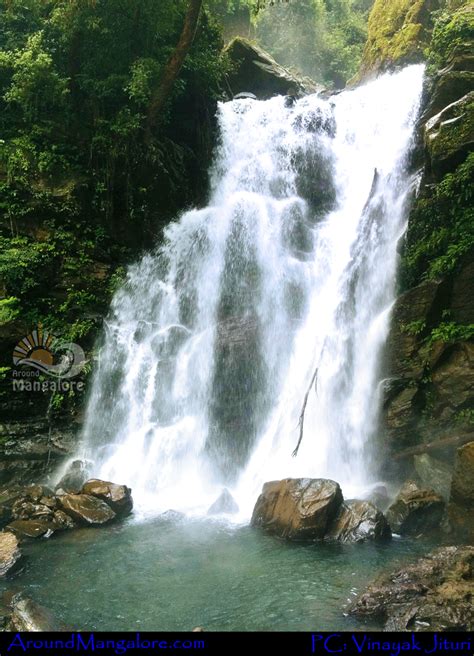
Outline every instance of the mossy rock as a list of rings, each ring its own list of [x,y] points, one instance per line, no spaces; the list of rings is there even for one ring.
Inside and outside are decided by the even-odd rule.
[[[449,105],[441,112],[428,121],[425,128],[425,143],[430,160],[431,172],[439,178],[464,161],[474,145],[474,91],[472,91],[459,100]]]
[[[368,36],[359,73],[350,83],[358,82],[378,72],[387,70],[396,65],[403,65],[424,60],[424,50],[429,45],[433,26],[432,13],[440,8],[440,0],[375,0],[369,19],[368,28]]]

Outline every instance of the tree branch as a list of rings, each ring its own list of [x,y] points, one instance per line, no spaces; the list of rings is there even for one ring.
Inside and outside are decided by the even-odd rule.
[[[299,418],[299,423],[298,423],[300,431],[299,435],[299,439],[295,449],[292,453],[292,457],[296,457],[298,453],[303,437],[304,431],[304,421],[306,408],[310,392],[314,383],[315,389],[316,394],[317,392],[317,384],[318,368],[316,368],[313,375],[310,383],[305,395],[301,411]]]

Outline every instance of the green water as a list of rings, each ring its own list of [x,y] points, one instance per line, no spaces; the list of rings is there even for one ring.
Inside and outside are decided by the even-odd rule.
[[[101,529],[83,529],[53,537],[47,542],[31,543],[24,548],[28,558],[25,571],[8,585],[20,589],[53,612],[58,618],[72,627],[84,630],[188,630],[199,624],[207,630],[306,630],[362,628],[360,624],[344,615],[345,606],[380,570],[413,559],[427,550],[427,546],[418,542],[396,540],[384,545],[347,545],[289,544],[246,527],[237,528],[202,520],[154,520],[144,523],[128,522],[118,526]]]

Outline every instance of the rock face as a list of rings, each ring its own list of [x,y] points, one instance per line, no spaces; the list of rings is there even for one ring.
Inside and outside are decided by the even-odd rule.
[[[423,478],[431,467],[419,460],[424,450],[438,462],[452,470],[457,447],[473,438],[472,415],[472,390],[474,386],[474,346],[471,338],[474,321],[474,253],[470,226],[472,222],[472,198],[463,192],[472,176],[474,63],[472,44],[474,10],[471,3],[461,0],[450,3],[449,10],[438,19],[435,36],[429,48],[430,66],[419,120],[418,149],[414,157],[414,166],[421,169],[421,182],[409,216],[408,228],[403,247],[400,273],[402,293],[396,301],[387,346],[383,416],[384,432],[382,439],[387,446],[387,467],[402,477],[417,475],[423,486],[427,484]],[[447,474],[444,470],[441,487],[430,484],[446,498]],[[423,4],[430,10],[430,3],[411,3],[417,9]],[[408,450],[417,447],[415,455]]]
[[[91,479],[84,484],[81,491],[82,495],[90,495],[104,501],[115,513],[119,517],[123,517],[129,514],[133,507],[133,502],[131,494],[131,489],[124,485],[118,485],[113,483],[95,479]]]
[[[425,143],[428,154],[431,172],[437,177],[441,177],[466,159],[467,155],[474,148],[474,90],[450,104],[429,120],[425,126]]]
[[[70,516],[80,524],[92,526],[100,526],[111,522],[116,518],[116,514],[108,504],[100,499],[91,495],[83,494],[76,495],[71,494],[61,497],[60,502],[62,508],[65,513]]]
[[[14,570],[22,556],[21,551],[20,551],[17,538],[11,533],[2,531],[0,534],[0,577],[2,577]]]
[[[238,504],[237,504],[229,491],[225,487],[221,494],[218,498],[210,507],[207,512],[208,515],[223,514],[236,514],[239,510]]]
[[[451,491],[450,502],[448,508],[448,516],[450,529],[453,531],[457,538],[472,543],[474,540],[474,441],[466,444],[457,450]]]
[[[351,615],[364,620],[379,621],[388,631],[472,631],[474,627],[474,607],[472,603],[472,596],[474,588],[474,546],[458,547],[451,546],[438,549],[414,563],[387,575],[383,575],[370,584],[365,592],[359,596],[349,609]]]
[[[452,475],[452,468],[447,464],[424,453],[424,454],[414,456],[414,467],[419,479],[424,487],[430,488],[443,497],[446,502],[449,499],[451,487]]]
[[[356,500],[344,502],[325,536],[326,540],[352,543],[357,542],[364,542],[370,540],[379,541],[391,539],[391,529],[383,513],[379,510],[371,503],[367,501],[359,501]]]
[[[322,539],[325,535],[329,525],[336,515],[343,501],[343,494],[337,482],[325,479],[287,479],[265,483],[261,494],[256,503],[251,520],[251,526],[260,527],[270,533],[292,540],[307,540]]]
[[[415,481],[407,481],[402,488],[394,502],[386,512],[387,519],[393,531],[401,535],[412,535],[425,534],[439,529],[445,508],[445,503],[442,497],[433,490],[419,488]]]
[[[25,394],[15,394],[13,400],[8,402],[8,416],[12,414],[21,418],[10,421],[3,421],[0,427],[0,485],[12,484],[12,482],[24,484],[41,477],[55,469],[62,460],[69,455],[75,447],[75,435],[69,426],[57,425],[50,427],[46,417],[35,417],[42,407],[34,407],[37,397],[31,394],[31,399],[25,400]],[[10,387],[4,395],[11,395],[11,380],[6,380]],[[5,381],[0,381],[0,401],[1,403],[1,388]],[[46,407],[43,412],[46,416]],[[2,408],[0,403],[0,414]]]
[[[374,4],[369,17],[368,30],[368,38],[364,51],[361,66],[358,74],[351,83],[358,82],[396,65],[403,65],[423,60],[423,51],[429,43],[432,29],[432,12],[440,8],[442,3],[438,0],[397,0],[397,2],[388,2],[384,0],[375,0]]]
[[[243,38],[237,36],[227,47],[225,52],[235,67],[228,77],[228,82],[234,96],[243,92],[249,92],[253,94],[259,99],[266,99],[276,95],[291,95],[298,96],[316,92],[318,88],[316,84],[307,78],[298,77],[278,64],[271,56],[259,47]]]

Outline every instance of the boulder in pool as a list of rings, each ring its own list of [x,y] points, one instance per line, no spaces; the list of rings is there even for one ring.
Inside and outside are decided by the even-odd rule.
[[[60,497],[60,502],[62,510],[74,520],[82,525],[93,526],[99,526],[107,524],[111,522],[116,518],[116,514],[106,502],[94,496],[86,494],[71,494]]]
[[[445,502],[440,494],[431,489],[421,488],[413,481],[407,481],[401,489],[394,502],[388,509],[386,515],[393,532],[402,535],[415,535],[426,534],[439,529],[445,509]]]
[[[12,598],[10,602],[11,613],[9,630],[17,632],[36,632],[59,631],[65,631],[69,628],[56,619],[51,612],[31,599],[25,596],[21,593],[16,593]]]
[[[13,571],[17,566],[22,556],[16,536],[11,533],[3,530],[0,534],[0,577],[2,577]]]
[[[239,508],[233,497],[227,488],[224,488],[221,494],[217,499],[210,507],[207,512],[208,515],[225,514],[234,514],[238,512]]]
[[[76,494],[80,492],[82,487],[88,478],[87,464],[82,460],[74,460],[69,466],[66,472],[57,485],[55,489],[57,494],[62,494],[67,493]]]
[[[113,510],[118,517],[123,517],[129,514],[133,507],[133,500],[131,494],[131,489],[124,485],[120,485],[110,482],[104,481],[97,479],[91,479],[83,485],[81,492],[83,494],[92,496],[102,500]]]
[[[368,501],[352,500],[343,503],[337,515],[331,524],[325,536],[325,540],[347,543],[354,543],[369,541],[383,541],[391,539],[391,529],[384,515],[375,505]]]
[[[48,538],[52,536],[57,527],[48,519],[19,519],[10,523],[5,529],[15,534],[20,541],[24,541],[25,539]]]
[[[289,540],[316,540],[323,539],[329,526],[336,516],[343,502],[342,490],[337,482],[327,479],[321,479],[299,478],[300,479],[287,479],[265,483],[255,506],[251,521],[252,526],[261,528],[267,532]]]

